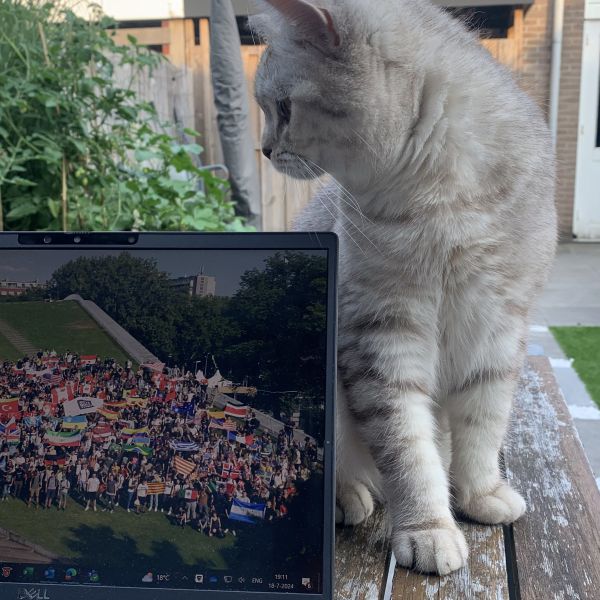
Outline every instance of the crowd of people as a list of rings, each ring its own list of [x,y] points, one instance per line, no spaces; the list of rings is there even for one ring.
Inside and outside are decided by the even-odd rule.
[[[250,408],[245,415],[223,418],[222,408],[216,408],[206,380],[183,370],[142,366],[136,369],[130,362],[123,365],[112,359],[101,360],[68,353],[40,352],[34,357],[0,364],[0,500],[18,499],[34,509],[67,511],[74,501],[89,511],[113,512],[120,509],[129,513],[162,512],[180,527],[192,527],[210,536],[234,535],[239,522],[231,513],[232,505],[255,507],[264,523],[286,517],[301,482],[309,480],[319,463],[317,444],[309,437],[297,440],[290,425],[275,434],[262,430],[256,414]],[[65,407],[77,397],[92,399],[91,408],[74,417],[65,416]]]

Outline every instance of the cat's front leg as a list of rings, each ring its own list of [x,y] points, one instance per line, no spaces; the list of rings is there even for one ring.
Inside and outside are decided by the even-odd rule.
[[[436,443],[436,427],[431,398],[435,369],[435,334],[421,336],[416,333],[422,326],[404,318],[376,319],[364,323],[364,331],[358,332],[359,324],[349,327],[350,334],[341,336],[340,361],[350,411],[357,423],[361,437],[370,451],[381,476],[384,497],[391,524],[392,545],[398,564],[424,572],[445,574],[465,566],[468,550],[463,534],[455,523],[450,507],[448,481]]]
[[[378,492],[381,486],[379,473],[368,450],[358,434],[356,425],[348,409],[346,394],[342,384],[338,382],[338,387],[336,403],[336,433],[335,437],[336,449],[336,523],[351,526],[360,524],[372,514],[374,509],[373,492]]]
[[[456,500],[461,511],[474,520],[487,524],[509,524],[521,517],[526,509],[525,500],[502,477],[499,466],[499,454],[508,424],[513,394],[516,387],[516,369],[489,368],[470,375],[459,390],[448,398],[451,417],[453,454],[451,469]]]

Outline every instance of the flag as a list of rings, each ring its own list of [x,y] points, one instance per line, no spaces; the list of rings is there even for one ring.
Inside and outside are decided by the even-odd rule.
[[[96,412],[103,407],[103,400],[99,398],[89,397],[79,397],[64,403],[63,406],[64,412],[66,416],[74,416],[87,414]]]
[[[147,484],[148,490],[148,494],[159,494],[164,492],[166,487],[164,482],[150,482]]]
[[[14,416],[13,416],[5,423],[4,424],[0,422],[0,434],[2,434],[6,432],[6,430],[9,430],[16,425],[16,420]]]
[[[85,383],[81,385],[80,393],[86,396],[90,396],[92,393],[94,388],[93,384],[89,383]]]
[[[248,413],[248,406],[235,406],[228,403],[226,406],[224,411],[226,415],[235,417],[240,418],[245,418]]]
[[[81,431],[65,432],[48,431],[45,435],[45,441],[52,446],[69,447],[79,447],[81,442]]]
[[[20,440],[21,431],[19,427],[14,424],[11,428],[7,428],[4,434],[6,442],[10,445],[15,445],[19,444]]]
[[[239,479],[241,473],[230,463],[223,463],[222,467],[221,478],[226,479],[230,478],[233,479]]]
[[[92,431],[92,441],[95,443],[102,443],[104,440],[112,435],[112,426],[106,423],[102,423],[97,425]]]
[[[147,434],[148,432],[148,427],[146,426],[147,427],[137,428],[126,428],[122,429],[120,433],[124,437],[129,437],[141,434]]]
[[[103,407],[100,407],[97,412],[104,417],[109,420],[117,420],[119,417],[119,412],[112,411],[107,409]]]
[[[209,426],[209,428],[213,428],[220,429],[228,431],[234,431],[238,428],[235,423],[229,419],[225,420],[219,419],[211,419]]]
[[[128,441],[128,443],[132,445],[136,445],[149,446],[151,440],[149,439],[151,438],[146,435],[141,434],[137,434],[135,435],[130,437]]]
[[[70,430],[81,430],[86,429],[88,424],[87,419],[84,415],[78,415],[80,416],[64,417],[62,421],[62,428]]]
[[[264,503],[248,503],[237,499],[233,499],[232,506],[229,515],[229,519],[249,523],[255,523],[258,518],[263,520],[266,506]]]
[[[80,366],[86,366],[95,364],[97,361],[97,356],[95,355],[84,355],[80,356]]]
[[[18,399],[14,398],[9,398],[7,399],[0,399],[0,417],[12,416],[16,416],[19,411],[19,403]]]
[[[66,462],[65,457],[60,455],[46,454],[44,460],[44,466],[48,467],[57,466],[64,466]]]
[[[169,442],[171,448],[176,451],[181,452],[193,452],[198,450],[199,448],[198,444],[194,442],[189,442],[177,441],[173,440]]]
[[[176,405],[173,407],[173,411],[178,414],[189,416],[193,415],[194,411],[194,407],[193,403],[183,403],[185,404]]]
[[[123,447],[123,452],[132,452],[140,454],[146,457],[152,456],[153,450],[147,446],[141,446],[129,444],[125,444]]]
[[[62,386],[54,388],[51,392],[52,402],[56,404],[62,403],[73,400],[75,396],[75,387],[73,382],[68,382]]]
[[[225,418],[225,412],[223,411],[208,411],[208,416],[215,419],[220,420],[224,420]]]
[[[119,400],[121,401],[106,402],[104,403],[104,407],[110,410],[116,411],[126,407],[128,403],[126,400]]]
[[[183,498],[187,500],[191,500],[193,501],[198,499],[198,494],[197,490],[193,489],[185,489],[183,494]]]
[[[43,373],[43,377],[49,385],[54,386],[61,386],[63,382],[63,377],[61,373],[56,374],[51,371]]]
[[[250,446],[254,443],[254,437],[251,435],[238,435],[233,431],[228,431],[228,440],[234,442]]]
[[[147,400],[136,396],[131,396],[127,398],[126,403],[129,407],[130,406],[145,408],[147,405]]]
[[[178,456],[175,456],[174,461],[174,467],[177,473],[188,476],[194,471],[196,467],[195,463],[186,460]]]

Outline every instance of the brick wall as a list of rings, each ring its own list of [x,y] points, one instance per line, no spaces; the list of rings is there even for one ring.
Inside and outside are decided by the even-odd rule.
[[[538,103],[544,110],[547,116],[548,111],[550,80],[553,12],[552,14],[553,0],[535,0],[534,4],[526,10],[523,19],[522,66],[519,80],[521,85]]]
[[[572,238],[573,215],[578,128],[583,31],[585,0],[565,0],[565,15],[561,70],[561,78],[559,104],[557,145],[558,177],[556,198],[561,238],[565,240]]]
[[[559,229],[562,240],[572,239],[572,224],[575,180],[581,64],[582,40],[585,0],[565,0],[564,31],[561,68],[557,146],[558,178],[556,200],[559,219]],[[523,22],[522,67],[519,76],[520,84],[539,104],[548,116],[552,43],[553,13],[553,0],[537,0],[525,13]]]

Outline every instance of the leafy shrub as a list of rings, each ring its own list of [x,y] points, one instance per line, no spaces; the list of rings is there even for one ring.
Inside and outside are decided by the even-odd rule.
[[[139,46],[132,37],[128,46],[118,46],[111,36],[112,21],[98,13],[90,22],[80,18],[63,4],[28,0],[0,0],[0,228],[15,230],[51,230],[56,229],[97,230],[246,230],[243,219],[236,217],[227,182],[198,167],[202,147],[194,143],[182,143],[171,135],[159,121],[155,107],[138,99],[133,91],[116,85],[113,78],[115,66],[130,65],[134,71],[155,68],[164,57]],[[185,135],[193,139],[199,133],[185,129]]]

